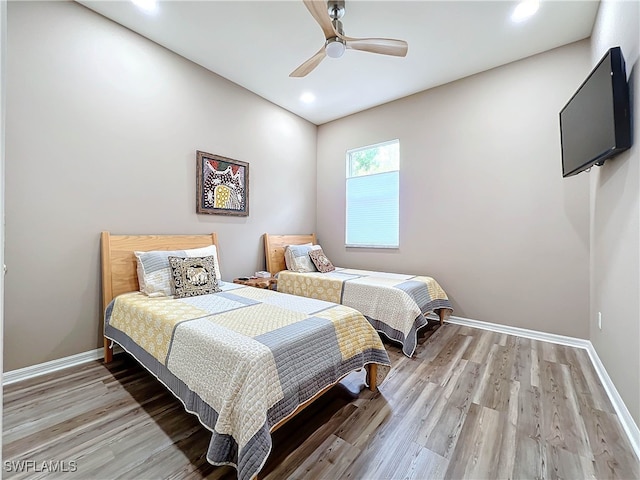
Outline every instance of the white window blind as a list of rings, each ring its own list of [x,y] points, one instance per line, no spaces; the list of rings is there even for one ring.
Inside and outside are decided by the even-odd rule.
[[[399,140],[388,142],[347,151],[346,200],[346,246],[351,247],[364,247],[395,248],[399,247]]]

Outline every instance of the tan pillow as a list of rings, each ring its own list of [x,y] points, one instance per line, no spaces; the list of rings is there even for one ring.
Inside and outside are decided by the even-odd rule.
[[[310,251],[309,256],[318,271],[324,273],[329,272],[335,270],[335,267],[332,263],[326,256],[321,248],[319,249]]]

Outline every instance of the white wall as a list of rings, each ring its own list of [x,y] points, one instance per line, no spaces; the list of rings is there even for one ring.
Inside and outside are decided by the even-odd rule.
[[[558,113],[589,71],[589,42],[585,40],[320,126],[318,140],[318,235],[323,248],[335,265],[425,274],[435,277],[449,295],[457,316],[583,338],[588,338],[589,292],[589,205],[588,176],[562,179]],[[345,150],[395,138],[400,139],[401,179],[400,249],[381,251],[344,248],[345,188]]]
[[[591,171],[591,296],[590,339],[604,365],[637,425],[640,425],[640,167],[640,1],[605,1],[601,3],[592,36],[591,53],[591,63],[594,67],[608,49],[620,45],[625,58],[632,102],[634,125],[634,144],[631,149],[606,162],[603,166]],[[597,313],[602,312],[602,331],[597,326]]]
[[[0,267],[4,266],[4,251],[5,247],[4,232],[4,210],[5,158],[5,106],[6,102],[5,87],[6,41],[6,30],[7,4],[5,0],[0,0]],[[4,328],[4,271],[0,271],[0,377],[2,376],[3,368],[3,360],[4,354],[3,350]],[[3,389],[2,382],[0,382],[0,431],[2,431],[2,419]],[[2,446],[0,443],[0,458],[2,458]]]
[[[314,231],[316,222],[316,126],[73,2],[10,2],[8,11],[6,166],[6,261],[9,271],[6,277],[5,318],[5,369],[11,370],[91,350],[101,345],[101,308],[99,270],[99,234],[103,229],[118,233],[218,233],[221,246],[221,267],[224,280],[265,269],[261,235],[268,231]],[[247,218],[195,214],[195,181],[196,149],[250,163],[250,214]]]

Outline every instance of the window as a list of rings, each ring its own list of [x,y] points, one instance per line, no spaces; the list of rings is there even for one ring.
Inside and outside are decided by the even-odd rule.
[[[393,140],[388,142],[347,151],[346,160],[347,165],[346,182],[346,247],[357,247],[397,248],[399,244],[399,140]]]

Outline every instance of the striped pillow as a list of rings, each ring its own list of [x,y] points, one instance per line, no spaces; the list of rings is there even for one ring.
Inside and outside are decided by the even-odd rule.
[[[138,251],[134,252],[137,262],[137,272],[140,291],[151,297],[172,296],[171,281],[171,269],[169,263],[169,256],[180,257],[201,257],[214,256],[215,275],[217,279],[221,278],[219,265],[217,257],[217,250],[215,245],[205,247],[185,250],[161,251],[150,251],[146,252]]]
[[[300,273],[313,272],[318,271],[308,255],[310,251],[321,249],[320,245],[304,244],[306,245],[290,245],[285,248],[285,261],[288,270]]]

